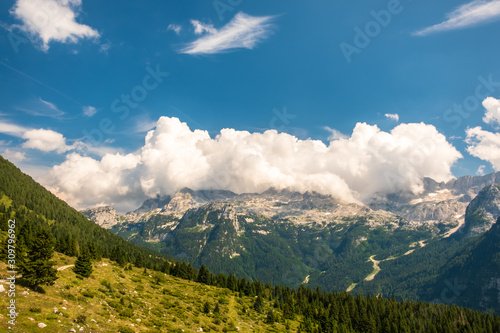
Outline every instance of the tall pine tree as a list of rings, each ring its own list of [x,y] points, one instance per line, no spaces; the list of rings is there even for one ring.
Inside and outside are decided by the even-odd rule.
[[[82,278],[87,278],[91,275],[93,270],[90,258],[89,252],[85,249],[84,249],[77,258],[73,271],[79,276],[84,277]]]
[[[27,254],[26,261],[22,263],[20,271],[22,275],[23,280],[35,290],[39,287],[38,286],[43,284],[52,286],[57,278],[57,270],[53,268],[54,262],[51,261],[54,251],[54,239],[50,231],[45,228],[41,228],[32,240],[31,246]]]
[[[198,273],[197,279],[197,283],[198,282],[206,284],[210,284],[211,282],[211,274],[210,272],[206,267],[203,263]]]

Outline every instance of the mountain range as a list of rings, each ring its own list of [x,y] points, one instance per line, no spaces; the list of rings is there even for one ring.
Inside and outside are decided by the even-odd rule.
[[[147,200],[137,210],[120,215],[111,207],[100,207],[82,211],[84,215],[114,233],[134,243],[191,263],[196,267],[206,265],[210,270],[261,281],[297,287],[302,284],[327,290],[380,293],[386,296],[411,297],[438,302],[459,301],[458,297],[442,297],[441,292],[448,285],[453,260],[477,261],[463,255],[479,246],[479,240],[494,224],[499,215],[499,202],[498,187],[490,186],[500,182],[500,172],[483,176],[467,176],[439,183],[429,178],[424,178],[422,191],[416,195],[410,191],[378,195],[370,202],[355,204],[313,192],[302,193],[272,188],[262,193],[249,193],[237,194],[229,191],[215,190],[196,191],[185,188],[170,196],[158,196]],[[465,300],[460,304],[479,309],[500,309],[497,304],[477,295],[474,299]]]

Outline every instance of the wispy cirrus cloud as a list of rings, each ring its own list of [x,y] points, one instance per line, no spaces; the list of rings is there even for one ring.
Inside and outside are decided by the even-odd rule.
[[[495,19],[500,19],[500,0],[492,0],[488,1],[484,0],[474,0],[472,2],[462,5],[447,15],[447,19],[440,23],[414,32],[413,35],[418,36],[424,36],[435,33],[465,28],[487,22],[491,21]]]
[[[82,109],[83,114],[87,117],[91,117],[97,113],[97,109],[95,107],[91,106],[83,106]]]
[[[34,116],[55,117],[59,117],[66,114],[58,108],[54,103],[39,98],[38,100],[29,102],[24,106],[15,108],[18,110],[29,114]]]
[[[55,104],[44,100],[40,98],[39,97],[39,101],[46,109],[50,110],[49,115],[52,116],[59,116],[64,114],[64,112],[60,110],[59,109]],[[45,114],[39,114],[42,115],[47,115]]]
[[[107,55],[109,50],[112,46],[112,43],[108,41],[106,42],[101,44],[99,50],[101,52]]]
[[[484,165],[480,165],[477,170],[476,173],[476,175],[480,176],[484,176],[485,174],[485,170],[486,166]]]
[[[179,35],[182,29],[182,26],[175,24],[169,24],[166,30],[167,31],[171,31],[175,32],[176,35]]]
[[[17,0],[10,12],[13,16],[20,20],[22,24],[13,26],[41,40],[41,48],[46,52],[49,48],[49,42],[54,41],[65,43],[69,42],[76,43],[79,39],[86,38],[95,38],[100,36],[98,31],[85,24],[77,23],[76,18],[81,10],[82,4],[82,0]]]
[[[198,39],[190,43],[185,47],[179,51],[180,53],[193,54],[212,54],[221,53],[233,49],[241,48],[252,49],[259,43],[265,39],[271,34],[273,26],[272,21],[275,16],[263,16],[261,17],[251,16],[239,11],[230,22],[218,30],[210,25],[203,24],[193,19],[192,23],[195,28],[195,33],[200,34],[207,31],[207,33]]]
[[[217,31],[213,26],[212,24],[205,24],[197,20],[194,20],[194,19],[190,21],[194,28],[195,34],[202,34],[205,32],[209,32],[207,33],[213,34],[217,33]]]
[[[340,131],[336,129],[332,128],[328,126],[324,126],[323,129],[329,132],[330,132],[330,136],[328,137],[328,141],[333,141],[341,139],[346,139],[349,137]]]

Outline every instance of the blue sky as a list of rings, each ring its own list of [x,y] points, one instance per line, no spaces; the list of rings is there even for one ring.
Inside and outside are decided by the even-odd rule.
[[[420,166],[406,174],[442,178],[500,170],[500,140],[496,135],[500,110],[497,100],[500,96],[500,45],[496,39],[500,26],[500,1],[356,1],[280,1],[133,1],[107,2],[92,0],[19,0],[0,2],[1,46],[0,70],[2,98],[0,108],[0,153],[55,191],[70,201],[77,191],[61,186],[62,179],[43,178],[77,155],[102,168],[102,157],[144,155],[146,132],[154,129],[160,117],[177,118],[191,129],[205,130],[213,140],[225,128],[259,134],[271,129],[290,134],[298,140],[319,140],[332,149],[330,139],[349,140],[358,123],[376,126],[384,136],[400,124],[423,123],[433,126],[463,158],[458,158],[453,148],[445,153],[443,172]],[[123,188],[123,198],[102,195],[101,202],[106,203],[172,191],[180,186],[204,186],[207,182],[166,184],[158,188],[145,186],[146,180],[161,183],[160,179],[141,172],[124,175],[119,184],[136,181],[142,189],[138,192]],[[219,186],[241,191],[264,188],[268,181],[253,187],[240,175],[234,174],[242,183]],[[395,154],[403,149],[398,146],[390,154],[377,159],[400,161],[407,156]],[[140,157],[127,171],[146,164],[146,169],[168,167],[161,164],[149,165]],[[351,190],[357,186],[341,172],[324,169],[343,180]],[[309,180],[290,185],[299,189],[316,189]],[[489,96],[488,110],[481,103]],[[81,205],[99,203],[82,200]],[[413,180],[401,184],[415,185]],[[204,161],[214,156],[203,155]],[[429,160],[438,156],[425,155]]]

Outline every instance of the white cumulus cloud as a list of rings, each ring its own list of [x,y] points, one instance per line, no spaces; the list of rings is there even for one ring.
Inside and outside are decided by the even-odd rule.
[[[393,120],[397,122],[399,122],[399,115],[397,114],[387,114],[389,113],[385,114],[385,117],[389,119]]]
[[[260,17],[252,16],[239,12],[232,20],[219,30],[217,30],[210,25],[205,25],[195,20],[191,21],[195,28],[195,33],[199,33],[208,32],[179,51],[182,53],[191,54],[211,54],[220,53],[229,50],[239,48],[253,49],[259,43],[269,36],[273,27],[271,23],[273,16],[264,16]]]
[[[490,163],[495,171],[500,171],[500,133],[496,133],[484,130],[479,126],[467,129],[465,142],[468,144],[467,151],[472,155]],[[500,101],[492,97],[488,97],[482,103],[486,110],[483,121],[488,124],[494,125],[495,123],[500,124]]]
[[[127,155],[117,154],[107,154],[99,160],[73,153],[67,156],[67,160],[53,169],[43,183],[78,208],[108,203],[122,203],[121,210],[136,208],[144,198],[162,194],[171,194],[184,187],[195,189],[225,189],[237,192],[262,192],[270,187],[285,188],[304,192],[312,190],[353,202],[370,200],[376,193],[411,189],[417,192],[422,188],[422,177],[431,177],[441,182],[452,178],[450,167],[461,155],[434,126],[423,124],[401,124],[389,132],[382,131],[376,126],[358,122],[350,136],[340,138],[327,144],[318,140],[301,140],[292,135],[271,130],[261,133],[254,133],[223,128],[217,136],[211,137],[205,130],[193,130],[176,118],[161,117],[156,124],[156,128],[146,135],[145,144],[139,151]]]
[[[491,164],[495,171],[500,171],[500,133],[494,133],[484,130],[478,126],[479,127],[470,128],[466,130],[466,142],[468,145],[467,150],[471,155],[479,158],[483,160],[487,161]]]
[[[140,157],[136,155],[108,154],[103,157],[100,161],[74,153],[70,153],[62,164],[53,167],[50,173],[50,181],[48,188],[62,199],[70,203],[75,207],[83,208],[93,205],[111,204],[118,208],[130,205],[127,201],[127,196],[132,194],[136,196],[136,192],[132,191],[134,185],[131,180],[129,170],[135,168],[140,161]],[[133,200],[133,204],[138,203]]]
[[[415,32],[414,35],[423,36],[434,33],[465,28],[494,20],[500,18],[500,0],[492,0],[488,1],[482,0],[476,0],[460,6],[456,9],[447,15],[447,19],[440,23]]]
[[[99,37],[98,31],[87,25],[77,22],[76,19],[81,10],[82,4],[82,0],[17,0],[10,12],[13,16],[20,20],[23,24],[15,26],[41,40],[43,50],[48,50],[50,41],[55,41],[63,43],[71,42],[75,43],[82,38],[92,38]]]
[[[488,124],[494,124],[496,123],[500,125],[500,100],[496,99],[492,97],[488,97],[482,103],[486,110],[485,116],[483,117],[483,121]]]
[[[52,151],[56,151],[59,153],[63,153],[69,150],[73,149],[73,147],[66,144],[66,140],[62,134],[51,130],[41,129],[33,129],[25,132],[21,137],[27,140],[27,141],[23,143],[23,147],[26,148],[37,149],[46,152]]]
[[[20,162],[26,159],[25,153],[23,152],[13,150],[9,149],[5,149],[3,153],[1,155],[6,159],[12,162]]]

